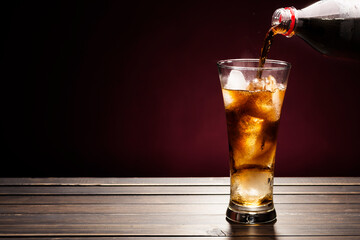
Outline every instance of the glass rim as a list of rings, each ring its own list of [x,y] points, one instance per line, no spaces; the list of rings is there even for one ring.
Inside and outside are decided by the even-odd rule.
[[[217,62],[218,67],[227,69],[238,70],[287,70],[291,68],[291,64],[288,62],[280,60],[268,59],[267,58],[264,67],[240,66],[228,65],[228,63],[236,62],[251,63],[258,63],[260,59],[244,58],[242,59],[229,59],[221,60]],[[267,62],[268,63],[276,64],[276,66],[266,66]]]

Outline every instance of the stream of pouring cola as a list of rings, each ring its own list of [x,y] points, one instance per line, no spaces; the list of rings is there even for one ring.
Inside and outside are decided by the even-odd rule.
[[[261,52],[259,60],[259,64],[258,67],[261,68],[264,66],[273,41],[273,37],[278,33],[278,25],[277,25],[270,28],[265,37],[263,47],[261,48]],[[262,75],[262,71],[260,68],[257,73],[257,78],[260,79],[261,79]]]

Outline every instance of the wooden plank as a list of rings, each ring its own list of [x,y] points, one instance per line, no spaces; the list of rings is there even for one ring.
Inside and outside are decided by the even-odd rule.
[[[130,204],[128,203],[136,204],[143,203],[164,204],[168,203],[185,204],[192,204],[223,203],[228,203],[229,199],[229,195],[225,194],[223,195],[99,195],[93,195],[89,196],[85,195],[76,195],[78,196],[70,195],[40,195],[0,196],[0,205],[9,205],[13,204],[24,205],[32,204],[39,205],[44,204],[49,205],[74,204]],[[360,203],[360,195],[274,195],[274,203],[288,203],[290,204],[295,203]]]
[[[100,187],[98,186],[90,186],[86,187],[82,186],[60,186],[56,187],[42,186],[20,186],[16,187],[2,186],[0,189],[0,195],[76,195],[125,195],[123,194],[132,195],[161,194],[165,195],[184,194],[201,194],[214,195],[229,194],[230,190],[229,186],[115,186]],[[320,194],[360,194],[360,186],[351,185],[353,186],[274,186],[274,194]]]
[[[153,204],[121,204],[117,205],[107,204],[68,205],[2,205],[0,209],[0,214],[55,214],[59,213],[74,214],[153,214],[176,214],[180,215],[189,214],[195,215],[196,214],[223,214],[226,210],[228,204],[185,204],[181,205],[177,204]],[[360,215],[360,204],[276,204],[275,207],[280,212],[288,212],[292,214],[305,213],[305,212],[312,213],[328,213],[349,214]]]
[[[195,223],[191,225],[146,224],[78,224],[68,225],[70,224],[43,225],[39,224],[35,225],[0,225],[0,236],[6,237],[13,236],[13,237],[20,236],[89,236],[97,237],[106,236],[141,236],[145,237],[150,236],[154,237],[159,236],[176,236],[180,237],[189,236],[207,237],[244,236],[334,236],[359,236],[360,224],[350,224],[334,225],[328,226],[323,224],[313,225],[310,229],[308,224],[303,225],[299,224],[295,225],[290,225],[282,224],[253,226],[222,224],[215,225],[209,224]]]
[[[229,187],[217,186],[119,186],[115,187],[111,186],[104,187],[90,186],[86,187],[82,186],[54,186],[50,187],[46,186],[28,186],[10,187],[4,186],[6,187],[0,187],[0,195],[65,195],[69,194],[74,195],[105,195],[116,194],[114,195],[123,194],[131,195],[136,194],[162,194],[166,195],[173,194],[229,194]]]
[[[52,214],[48,213],[44,214],[0,214],[0,225],[52,225],[63,224],[65,225],[82,224],[152,224],[185,225],[191,225],[194,223],[219,224],[226,224],[225,215],[225,211],[220,214],[213,214],[211,213],[201,214],[145,214],[141,215],[137,214],[69,214],[64,213],[58,214]],[[310,226],[318,224],[336,225],[351,224],[355,224],[360,223],[360,214],[349,213],[345,212],[342,214],[335,214],[332,212],[320,212],[315,215],[311,212],[289,212],[277,211],[278,219],[276,225],[290,225],[307,224]]]
[[[275,177],[274,180],[274,185],[286,185],[290,186],[295,185],[295,186],[299,185],[318,186],[325,186],[354,185],[360,185],[360,177]]]
[[[123,186],[150,185],[154,186],[158,185],[165,186],[167,185],[172,186],[202,186],[206,185],[217,186],[229,186],[230,182],[229,177],[209,177],[205,178],[201,177],[185,178],[187,177],[177,178],[172,178],[0,178],[0,186],[23,186],[30,185],[37,186]],[[304,178],[294,177],[275,177],[274,181],[274,185],[308,185],[312,186],[319,185],[319,186],[326,185],[360,185],[360,177],[308,177]]]
[[[206,178],[200,177],[195,177],[191,178],[187,177],[159,178],[154,178],[148,177],[150,178],[4,178],[0,179],[0,185],[7,186],[27,186],[25,185],[34,186],[135,186],[139,185],[148,186],[148,185],[155,186],[199,186],[207,185],[216,186],[224,186],[229,185],[230,182],[229,177],[218,177],[214,178],[210,177]]]
[[[189,240],[244,240],[338,240],[340,236],[299,236],[301,237],[293,236],[278,236],[274,237],[272,236],[268,237],[264,236],[248,237],[243,236],[237,237],[200,237],[182,236],[181,238],[177,237],[170,237],[162,236],[160,237],[146,237],[146,240],[180,240],[184,239]],[[125,240],[123,239],[130,240],[144,240],[144,237],[128,237],[130,236],[122,237],[98,237],[97,235],[96,240]],[[92,239],[94,238],[82,237],[56,237],[56,240],[83,240]],[[341,236],[341,239],[348,240],[360,240],[360,236]],[[39,240],[39,238],[25,237],[18,237],[15,239],[34,240]],[[41,240],[54,240],[54,238],[42,237]],[[3,240],[14,240],[14,238],[0,238]]]

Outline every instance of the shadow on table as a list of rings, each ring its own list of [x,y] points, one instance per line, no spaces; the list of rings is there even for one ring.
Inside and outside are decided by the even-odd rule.
[[[275,221],[270,223],[264,224],[249,225],[239,224],[235,224],[228,221],[230,226],[229,231],[227,234],[230,240],[231,239],[238,239],[239,236],[243,237],[245,236],[252,237],[253,240],[257,237],[266,237],[267,240],[277,240],[275,227],[276,221],[275,219]]]

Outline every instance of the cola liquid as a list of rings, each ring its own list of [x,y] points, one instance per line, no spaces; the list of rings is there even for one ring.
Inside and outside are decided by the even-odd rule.
[[[265,63],[267,56],[270,50],[270,48],[272,44],[273,36],[277,34],[276,33],[275,27],[271,27],[273,28],[270,28],[265,37],[264,42],[263,49],[262,47],[259,61],[259,67],[263,67]],[[260,75],[259,77],[261,77]]]
[[[276,83],[276,80],[272,76],[268,76],[261,82],[259,81],[249,84],[247,90],[236,90],[223,88],[222,91],[224,99],[227,124],[230,161],[231,183],[231,201],[236,204],[242,206],[250,206],[255,207],[267,205],[271,203],[273,194],[272,189],[276,148],[277,144],[277,135],[280,117],[280,113],[285,93],[285,86]],[[263,82],[268,84],[263,86]]]
[[[277,26],[274,26],[269,29],[265,37],[263,46],[261,49],[260,57],[259,59],[259,63],[258,67],[261,68],[263,67],[265,63],[272,44],[273,38],[277,33],[277,29],[276,31]],[[260,68],[257,73],[257,78],[260,79],[262,78],[262,71]]]
[[[344,58],[349,58],[360,59],[360,18],[340,19],[304,18],[298,18],[298,27],[295,28],[295,35],[300,37],[318,51],[326,55]]]

